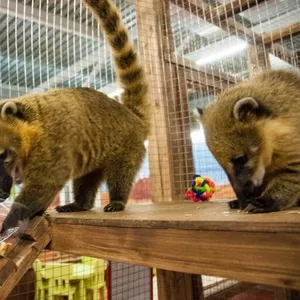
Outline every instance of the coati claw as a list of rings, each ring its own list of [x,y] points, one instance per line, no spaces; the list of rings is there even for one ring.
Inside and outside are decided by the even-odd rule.
[[[249,204],[246,208],[241,211],[241,213],[254,213],[258,212],[259,208],[258,208],[252,204]]]
[[[236,200],[232,200],[228,202],[228,204],[229,208],[234,209],[239,209],[240,207],[240,203],[238,199],[234,199]]]
[[[123,202],[119,201],[113,201],[115,202],[111,202],[104,207],[104,212],[112,212],[123,211],[125,207],[125,204]]]
[[[279,211],[280,209],[278,204],[277,201],[270,197],[260,197],[250,201],[250,202],[242,211],[242,213],[266,213]]]
[[[14,203],[12,206],[10,211],[6,217],[2,225],[1,232],[1,233],[7,230],[8,229],[20,226],[19,222],[24,222],[30,219],[30,212],[28,208],[28,207],[19,203]]]
[[[61,206],[57,206],[55,209],[56,211],[61,213],[68,212],[73,212],[86,211],[89,209],[85,209],[81,207],[76,203],[75,202],[73,203],[68,204]]]

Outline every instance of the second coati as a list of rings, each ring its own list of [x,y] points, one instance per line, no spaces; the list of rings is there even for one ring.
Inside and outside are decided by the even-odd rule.
[[[300,198],[300,75],[292,71],[282,70],[270,70],[262,73],[247,82],[238,84],[219,95],[215,101],[207,105],[204,110],[198,109],[195,114],[203,127],[208,147],[216,159],[224,169],[235,192],[238,199],[230,202],[230,208],[242,208],[245,212],[258,213],[278,211],[288,208],[296,204]]]
[[[8,171],[17,183],[23,182],[23,187],[3,225],[2,230],[15,226],[21,221],[44,212],[57,194],[69,180],[73,179],[74,203],[56,207],[57,212],[69,212],[89,210],[93,207],[95,197],[100,183],[106,181],[109,191],[110,203],[104,207],[104,212],[120,211],[124,209],[135,177],[146,153],[144,143],[148,136],[150,129],[150,107],[147,97],[147,84],[143,70],[127,31],[122,23],[118,10],[111,0],[83,0],[98,18],[113,52],[117,75],[124,91],[121,96],[121,104],[102,93],[89,88],[67,88],[51,91],[44,94],[26,95],[19,98],[6,100],[0,103],[1,116],[0,123],[0,154],[5,157],[5,164]]]

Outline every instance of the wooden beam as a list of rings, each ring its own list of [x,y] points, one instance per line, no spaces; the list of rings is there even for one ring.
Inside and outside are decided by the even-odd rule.
[[[201,276],[179,272],[168,271],[164,270],[159,270],[158,268],[157,273],[158,295],[158,300],[204,300],[203,289],[202,283]]]
[[[0,299],[4,299],[8,296],[15,286],[24,275],[27,271],[32,265],[35,260],[48,244],[51,240],[51,236],[49,224],[45,219],[41,217],[37,217],[29,223],[28,227],[21,239],[17,241],[17,242],[9,252],[4,258],[0,258]]]
[[[271,43],[271,34],[277,41],[284,36],[296,34],[299,30],[299,23],[289,26],[285,29],[279,30],[263,35],[258,34],[247,28],[239,22],[231,18],[233,15],[243,11],[247,8],[247,3],[249,4],[248,8],[252,7],[262,2],[266,2],[269,0],[234,0],[233,2],[213,8],[209,5],[206,5],[205,8],[201,8],[187,0],[179,1],[181,0],[171,0],[172,3],[180,7],[202,19],[207,21],[217,26],[230,34],[238,37],[246,41],[251,45],[258,46],[263,42],[266,44]],[[286,61],[286,62],[291,63],[290,60],[283,59],[282,55],[278,55],[278,52],[272,52],[272,54]]]
[[[216,88],[220,90],[232,84],[236,84],[236,79],[229,75],[221,72],[217,71],[212,72],[204,68],[200,67],[193,61],[188,59],[181,56],[169,55],[164,55],[165,61],[183,68],[186,74],[186,78],[187,80],[196,82],[202,85]]]
[[[255,6],[263,2],[267,2],[267,0],[234,0],[230,2],[213,8],[212,8],[209,14],[207,12],[205,15],[207,19],[207,21],[222,21],[232,17],[237,14],[247,10],[250,8]]]
[[[298,59],[297,52],[292,51],[288,49],[281,44],[277,43],[273,43],[266,47],[268,52],[273,55],[290,64],[296,67],[297,67]]]
[[[259,73],[271,67],[269,58],[269,54],[266,50],[264,46],[260,45],[259,45],[255,47],[253,45],[249,45],[247,49],[248,65],[249,65],[250,75],[251,77],[258,73]]]
[[[167,96],[164,86],[165,79],[164,74],[163,63],[161,59],[161,35],[164,31],[160,31],[158,27],[163,21],[163,1],[154,1],[136,1],[136,8],[138,31],[139,54],[143,61],[144,67],[148,76],[150,100],[152,104],[152,118],[153,126],[152,133],[149,139],[149,167],[151,176],[152,194],[153,201],[168,201],[172,200],[172,176],[170,148],[168,132],[168,125],[166,107],[164,102]],[[159,17],[155,12],[156,8],[160,13]]]
[[[200,7],[188,0],[171,0],[171,4],[172,3],[176,5],[209,22],[213,23],[222,21],[246,10],[262,2],[265,2],[269,0],[235,0],[231,2],[214,7],[209,6],[210,8],[208,12],[207,7]]]
[[[234,13],[234,9],[241,10],[245,5],[241,7],[236,7],[236,5],[232,7],[230,3],[230,10],[227,6],[226,11],[223,5],[216,8],[212,8],[210,7],[209,11],[192,3],[188,0],[169,0],[174,4],[182,8],[188,12],[204,20],[217,26],[227,32],[235,35],[246,41],[251,44],[257,43],[261,43],[260,36],[256,34],[250,30],[246,28],[240,23],[235,20],[230,19],[226,18],[226,14],[233,15]],[[218,8],[221,12],[219,16]],[[255,2],[249,1],[254,5]]]
[[[269,33],[266,33],[262,35],[262,39],[264,44],[268,44],[273,43],[289,36],[292,36],[300,32],[300,22],[296,22],[298,23],[293,24],[277,30],[273,31]]]
[[[298,289],[300,288],[300,208],[294,208],[288,211],[267,214],[247,215],[230,210],[226,203],[211,201],[207,203],[166,203],[146,204],[129,206],[125,211],[112,214],[108,214],[101,211],[93,211],[81,213],[50,214],[49,219],[52,229],[52,236],[51,249],[58,251],[65,251],[79,255],[95,256],[104,259],[124,262],[167,270],[195,274],[203,274],[262,284]]]
[[[153,104],[153,127],[152,134],[149,141],[149,163],[150,169],[153,201],[166,201],[175,200],[184,193],[190,182],[190,178],[194,172],[192,151],[188,105],[188,93],[184,78],[185,74],[181,69],[163,60],[164,54],[173,52],[172,32],[170,23],[169,2],[157,0],[142,0],[136,2],[136,7],[139,36],[140,52],[148,77],[148,81],[150,85],[150,100]]]

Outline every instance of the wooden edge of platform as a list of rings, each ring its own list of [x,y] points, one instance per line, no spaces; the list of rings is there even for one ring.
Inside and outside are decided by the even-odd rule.
[[[0,300],[6,299],[14,287],[28,270],[39,255],[49,243],[51,240],[51,230],[49,222],[43,217],[36,217],[29,223],[27,228],[25,231],[12,247],[12,248],[4,258],[0,258]]]
[[[248,232],[190,230],[158,228],[119,227],[65,224],[58,224],[52,223],[52,240],[49,246],[51,250],[67,252],[77,255],[84,255],[114,261],[152,267],[158,269],[197,274],[215,276],[243,281],[289,288],[300,288],[300,235],[296,233]]]
[[[124,211],[120,212],[106,213],[99,209],[92,210],[83,212],[67,213],[48,212],[47,218],[51,224],[62,224],[81,225],[105,227],[145,228],[156,229],[200,230],[210,231],[259,232],[289,233],[294,232],[300,233],[300,207],[291,208],[290,210],[265,214],[243,214],[229,209],[227,203],[221,202],[196,203],[184,202],[177,202],[142,204],[128,205]]]

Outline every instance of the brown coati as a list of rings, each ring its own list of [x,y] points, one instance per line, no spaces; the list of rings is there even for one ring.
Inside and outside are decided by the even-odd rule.
[[[225,171],[239,200],[229,202],[230,208],[239,208],[247,212],[257,213],[279,211],[295,205],[300,198],[300,74],[291,71],[281,70],[270,70],[262,73],[247,82],[238,84],[219,95],[215,101],[209,104],[203,109],[196,110],[196,116],[203,127],[208,147],[216,159]]]
[[[56,207],[57,212],[69,212],[89,210],[93,207],[95,197],[100,183],[106,181],[109,191],[110,203],[103,208],[105,212],[120,211],[124,209],[135,177],[146,153],[144,143],[150,131],[150,106],[147,99],[147,84],[143,70],[127,31],[121,21],[119,13],[115,5],[109,0],[84,0],[86,4],[98,18],[108,41],[112,48],[117,75],[124,91],[121,96],[121,104],[98,91],[88,88],[67,88],[55,90],[44,94],[26,95],[19,98],[7,100],[0,103],[1,114],[0,127],[0,148],[2,155],[6,156],[5,163],[9,172],[17,183],[22,181],[23,185],[21,192],[17,197],[10,213],[5,220],[3,230],[16,225],[19,221],[44,212],[57,194],[69,180],[73,179],[74,203]]]

